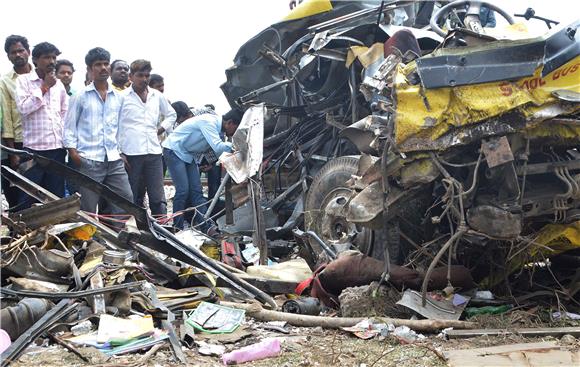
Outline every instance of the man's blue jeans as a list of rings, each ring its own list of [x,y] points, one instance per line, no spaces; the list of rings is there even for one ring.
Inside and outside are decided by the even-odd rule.
[[[53,173],[49,170],[44,169],[39,166],[34,166],[24,173],[24,176],[33,182],[48,190],[60,198],[64,197],[65,189],[65,181],[63,176]],[[28,149],[28,151],[53,160],[64,165],[65,163],[66,149],[61,149],[45,150],[43,151]],[[19,199],[19,210],[28,208],[36,201],[32,197],[21,191]]]
[[[202,205],[206,202],[203,196],[202,188],[198,166],[195,162],[187,163],[182,160],[170,149],[164,148],[163,155],[170,173],[176,191],[173,200],[173,214],[190,207],[198,207],[193,222],[198,223],[203,222],[203,216],[207,210],[206,205]],[[184,229],[184,215],[180,215],[174,218],[174,227],[180,229]],[[201,226],[200,230],[204,232],[208,229],[211,223],[205,223]]]

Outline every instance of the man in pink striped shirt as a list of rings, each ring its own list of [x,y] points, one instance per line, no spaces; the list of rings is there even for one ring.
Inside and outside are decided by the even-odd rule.
[[[64,164],[66,152],[63,146],[63,122],[68,106],[68,96],[62,82],[56,78],[55,70],[57,57],[61,52],[54,46],[46,41],[35,46],[32,52],[32,59],[35,69],[28,74],[20,75],[16,81],[16,106],[22,117],[23,135],[23,147],[32,152],[54,160]],[[64,197],[64,178],[46,171],[37,166],[34,166],[24,173],[27,178],[47,189],[60,197]],[[33,201],[25,194],[20,202],[27,208]]]

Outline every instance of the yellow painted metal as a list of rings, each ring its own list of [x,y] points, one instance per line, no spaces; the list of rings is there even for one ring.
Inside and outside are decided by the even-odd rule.
[[[465,126],[512,111],[518,111],[526,117],[540,115],[533,123],[532,129],[534,134],[554,134],[544,129],[551,129],[550,125],[542,127],[536,124],[542,121],[542,116],[551,117],[547,114],[536,114],[541,110],[560,102],[551,94],[557,90],[564,89],[580,93],[580,55],[544,77],[540,76],[541,68],[537,69],[533,76],[521,79],[515,82],[503,81],[470,85],[432,89],[425,89],[418,85],[411,85],[407,77],[416,70],[416,63],[411,63],[405,66],[400,65],[395,75],[396,111],[396,144],[402,143],[411,137],[434,140],[446,133],[452,128]],[[562,128],[562,133],[569,137],[580,137],[580,129],[572,127]],[[572,110],[580,110],[580,105],[576,104]]]
[[[346,67],[350,67],[351,64],[358,58],[364,68],[368,68],[372,64],[378,61],[383,57],[384,53],[384,43],[374,43],[370,48],[363,46],[354,46],[350,47],[347,54]]]
[[[318,14],[329,11],[333,9],[333,7],[330,0],[306,0],[296,6],[283,20],[286,21],[299,19]]]
[[[535,242],[538,245],[531,248],[531,255],[534,256],[541,253],[547,256],[555,255],[570,250],[580,248],[580,221],[575,222],[567,225],[561,224],[550,224],[545,226],[541,229]]]
[[[554,256],[567,251],[580,248],[580,220],[570,224],[549,224],[543,227],[536,235],[534,239],[525,250],[518,253],[511,259],[508,258],[507,273],[511,274],[526,264],[535,261],[541,261],[546,257]],[[492,274],[480,282],[480,286],[485,287],[491,287],[503,281],[505,276],[502,272],[497,274]]]

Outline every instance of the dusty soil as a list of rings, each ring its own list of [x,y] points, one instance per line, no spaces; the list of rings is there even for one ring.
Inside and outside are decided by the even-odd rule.
[[[359,339],[345,331],[299,328],[293,328],[289,336],[273,332],[255,331],[254,335],[235,344],[227,344],[227,351],[257,342],[263,337],[283,337],[284,341],[281,353],[278,357],[244,364],[248,366],[260,366],[264,367],[277,366],[388,366],[405,367],[432,366],[436,367],[447,365],[441,353],[445,350],[476,348],[507,344],[556,340],[552,338],[526,338],[514,335],[495,337],[484,336],[468,339],[444,340],[434,335],[413,344],[401,344],[395,337],[377,338],[366,340]],[[144,360],[144,354],[137,353],[105,359],[98,351],[91,348],[78,348],[91,362],[86,363],[72,353],[57,346],[48,347],[32,347],[12,365],[17,367],[32,366],[100,366],[104,367],[121,366],[144,366],[159,367],[177,365],[168,346],[163,347],[147,360]],[[188,361],[187,366],[212,366],[223,365],[218,357],[201,356],[194,350],[184,349]],[[576,346],[580,347],[580,343],[575,339]]]

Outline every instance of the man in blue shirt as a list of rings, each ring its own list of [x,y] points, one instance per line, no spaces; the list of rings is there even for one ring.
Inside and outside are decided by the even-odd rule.
[[[206,113],[195,117],[183,101],[173,102],[172,106],[177,114],[177,120],[181,124],[161,143],[164,148],[163,155],[172,178],[176,191],[173,201],[173,211],[174,215],[189,207],[196,207],[197,211],[194,217],[194,222],[199,223],[201,231],[206,232],[214,225],[211,221],[200,223],[207,209],[205,205],[198,166],[201,162],[197,160],[210,150],[218,157],[223,153],[231,151],[231,143],[222,141],[220,132],[224,132],[226,136],[231,137],[235,132],[242,118],[242,113],[238,110],[231,110],[220,118],[216,114]],[[174,219],[174,226],[179,229],[184,229],[184,215],[176,215]]]
[[[75,96],[71,100],[64,127],[64,145],[68,150],[70,162],[82,173],[105,185],[128,200],[133,201],[133,196],[124,163],[121,157],[117,141],[119,122],[119,114],[122,103],[122,96],[112,88],[108,81],[110,73],[110,53],[102,48],[98,47],[90,50],[85,57],[85,62],[93,81]],[[81,200],[81,209],[95,214],[100,195],[80,186]],[[110,214],[122,214],[121,209],[111,205]]]

